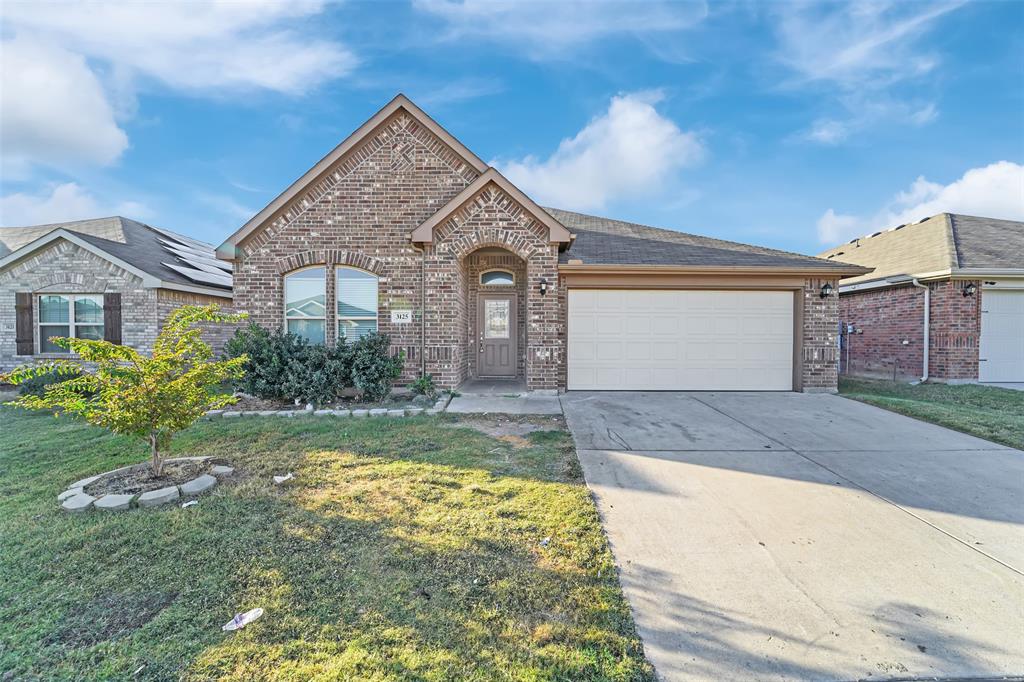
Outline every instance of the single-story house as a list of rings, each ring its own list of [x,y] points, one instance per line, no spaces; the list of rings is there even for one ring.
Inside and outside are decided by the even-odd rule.
[[[599,389],[660,390],[778,390],[835,391],[837,382],[837,300],[833,292],[840,278],[868,272],[860,266],[542,207],[400,94],[218,247],[217,255],[233,263],[235,305],[267,328],[285,328],[320,343],[353,338],[374,330],[388,334],[407,359],[403,382],[429,372],[441,386],[452,387],[471,377],[518,377],[531,390]]]
[[[72,222],[16,228],[0,228],[0,373],[40,358],[67,357],[66,351],[48,340],[53,336],[105,339],[149,352],[161,325],[172,310],[182,305],[217,303],[226,308],[231,304],[231,265],[215,258],[214,246],[119,216]],[[232,331],[227,325],[212,325],[203,334],[218,348]]]
[[[859,264],[874,269],[871,273],[844,279],[839,288],[839,318],[843,326],[842,371],[857,375],[923,379],[947,382],[1024,382],[1024,222],[944,213],[854,240],[819,254],[824,258]]]

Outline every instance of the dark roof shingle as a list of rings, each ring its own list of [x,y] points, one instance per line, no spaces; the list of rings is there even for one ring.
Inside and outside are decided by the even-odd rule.
[[[586,265],[723,266],[728,267],[767,267],[833,270],[845,264],[804,255],[631,223],[546,207],[549,213],[569,229],[576,237],[569,248],[560,255],[560,262],[564,264],[573,259],[579,259]]]

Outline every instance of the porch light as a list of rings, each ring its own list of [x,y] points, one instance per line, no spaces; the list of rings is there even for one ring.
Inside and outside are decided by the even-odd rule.
[[[967,283],[962,289],[962,295],[965,297],[973,296],[976,292],[976,287],[974,283]]]
[[[830,296],[833,292],[833,286],[827,282],[821,286],[820,297],[824,299]]]
[[[539,289],[541,296],[546,295],[548,286],[548,283],[546,279],[542,278],[539,283]]]

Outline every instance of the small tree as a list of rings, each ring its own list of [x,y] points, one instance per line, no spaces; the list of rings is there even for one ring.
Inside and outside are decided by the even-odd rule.
[[[175,433],[188,427],[209,410],[222,407],[237,401],[233,396],[214,394],[211,389],[224,381],[241,377],[247,356],[212,362],[212,348],[202,340],[198,322],[228,323],[241,321],[247,315],[221,313],[217,305],[180,307],[171,314],[157,338],[151,356],[146,356],[131,348],[100,340],[53,337],[54,343],[78,355],[78,360],[58,360],[20,367],[4,378],[15,386],[53,371],[69,378],[65,381],[47,385],[42,395],[23,395],[9,404],[30,409],[53,409],[80,416],[89,422],[119,434],[135,436],[148,442],[155,476],[162,475],[165,451]],[[82,373],[82,362],[94,364],[95,370]]]

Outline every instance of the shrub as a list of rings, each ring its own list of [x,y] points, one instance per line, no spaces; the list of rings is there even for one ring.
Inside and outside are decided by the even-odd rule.
[[[278,330],[271,332],[252,322],[248,327],[237,330],[225,346],[224,353],[227,358],[244,356],[248,358],[244,365],[245,375],[233,382],[234,389],[262,398],[293,399],[286,388],[289,384],[289,370],[293,362],[305,353],[310,344],[304,339],[296,335]]]
[[[422,375],[409,385],[409,389],[416,395],[423,395],[433,400],[437,395],[437,389],[432,374],[427,373]]]
[[[351,385],[351,369],[350,351],[352,347],[345,344],[343,339],[339,339],[337,345],[332,348],[321,345],[308,345],[293,356],[289,362],[282,390],[286,397],[319,406],[329,403],[338,398],[343,389]]]
[[[4,378],[17,386],[46,374],[55,373],[69,378],[46,386],[42,396],[22,395],[11,404],[31,409],[51,409],[82,417],[88,422],[106,428],[115,433],[139,437],[149,444],[154,475],[161,476],[165,452],[176,432],[188,427],[208,410],[225,406],[237,400],[230,395],[214,394],[210,389],[226,380],[240,377],[248,358],[244,355],[221,361],[212,361],[212,348],[202,340],[198,324],[204,322],[239,322],[245,315],[220,313],[217,305],[180,307],[171,314],[155,341],[151,356],[146,356],[129,347],[104,341],[73,338],[55,338],[54,343],[78,355],[80,360],[96,367],[95,371],[84,371],[76,361],[68,359],[20,367]]]
[[[64,371],[51,370],[43,372],[22,381],[19,386],[19,395],[30,395],[40,397],[44,396],[47,387],[54,384],[73,379],[81,375],[82,371],[80,367],[69,365]]]
[[[399,377],[404,365],[404,352],[392,357],[389,353],[390,341],[388,335],[373,333],[361,338],[351,345],[351,373],[352,383],[365,399],[372,401],[382,401],[390,394],[393,382]]]

